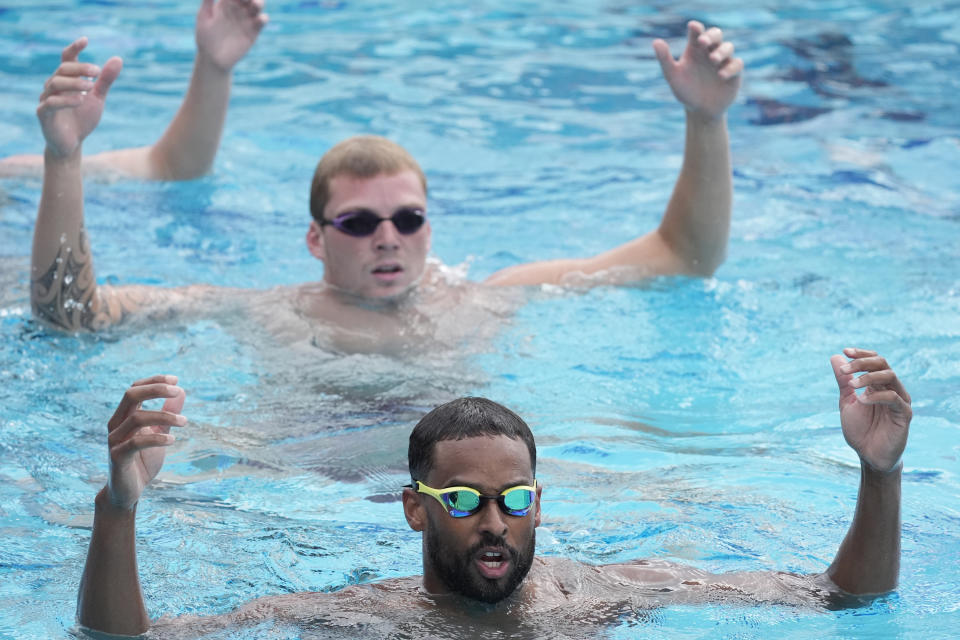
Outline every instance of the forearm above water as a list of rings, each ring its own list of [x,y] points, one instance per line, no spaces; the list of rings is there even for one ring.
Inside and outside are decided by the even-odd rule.
[[[93,531],[78,596],[77,615],[78,622],[89,629],[117,635],[136,635],[144,633],[149,627],[150,622],[145,609],[138,574],[135,544],[135,510],[129,511],[111,505],[105,488],[96,497]]]
[[[33,311],[37,318],[57,328],[73,331],[83,328],[86,315],[90,312],[96,291],[92,259],[84,227],[82,171],[82,152],[80,148],[66,156],[60,156],[48,149],[44,157],[44,180],[34,233],[31,263],[31,300]]]
[[[685,262],[690,274],[710,276],[725,259],[729,232],[733,193],[729,140],[725,117],[709,118],[693,113],[687,113],[684,158],[681,170],[659,229],[660,234]]]
[[[897,587],[900,560],[901,540],[901,525],[900,518],[902,465],[887,473],[876,472],[863,464],[861,470],[861,482],[853,520],[851,526],[826,574],[839,588],[850,594],[863,595],[884,593]]]

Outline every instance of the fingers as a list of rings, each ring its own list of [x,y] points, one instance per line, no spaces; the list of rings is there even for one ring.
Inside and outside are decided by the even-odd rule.
[[[735,77],[741,73],[744,67],[742,59],[734,58],[734,46],[731,42],[723,40],[723,31],[715,26],[705,30],[702,24],[692,20],[688,25],[688,38],[689,46],[701,51],[714,66],[717,70],[718,75],[725,81]]]
[[[63,49],[61,56],[61,62],[68,62],[77,60],[79,54],[86,46],[89,40],[84,36],[79,38]]]
[[[893,390],[873,391],[869,389],[857,399],[864,405],[887,405],[899,413],[907,415],[909,419],[912,415],[912,410],[909,401],[904,399],[901,394]]]
[[[113,448],[129,439],[135,440],[154,435],[168,435],[170,427],[179,426],[185,426],[188,421],[185,417],[172,412],[162,411],[135,410],[129,415],[113,430],[108,434],[108,446]],[[161,439],[165,443],[173,442],[173,437]],[[134,438],[129,437],[136,432]]]
[[[703,32],[703,26],[698,23],[693,23],[699,26],[701,33],[695,37],[695,44],[712,50],[720,44],[723,40],[723,33],[721,29],[717,27],[711,27]],[[693,32],[688,24],[688,33],[692,38]]]
[[[249,17],[255,18],[263,11],[265,4],[265,0],[221,0],[222,3],[226,3],[225,6],[232,4],[234,9],[246,12]]]
[[[52,96],[65,94],[73,96],[91,90],[94,85],[85,71],[73,74],[63,74],[59,72],[47,80],[44,85],[44,90],[41,94],[39,99],[41,102]]]
[[[687,26],[688,34],[688,38],[687,47],[696,47],[699,38],[705,31],[704,25],[697,21],[693,20],[688,22]]]
[[[54,73],[44,84],[44,90],[39,98],[41,102],[52,94],[68,91],[85,91],[93,88],[93,84],[90,78],[97,77],[102,71],[96,64],[81,63],[74,61],[62,63]],[[87,87],[81,89],[81,84]]]
[[[858,389],[866,389],[865,393],[859,398],[861,402],[869,404],[897,404],[887,392],[894,394],[904,404],[909,405],[911,401],[910,396],[895,373],[884,358],[874,351],[856,348],[846,348],[844,353],[851,361],[844,363],[841,356],[831,358],[839,384],[843,375],[842,390],[844,385],[851,390]],[[854,373],[863,373],[858,377],[854,378]]]
[[[242,8],[246,10],[248,17],[253,18],[254,26],[258,31],[267,23],[268,19],[267,14],[263,12],[265,5],[265,0],[233,0]]]
[[[164,433],[142,433],[134,436],[111,448],[111,457],[116,460],[121,460],[144,449],[168,446],[174,442],[174,436]]]
[[[108,431],[111,432],[118,428],[131,412],[139,408],[141,403],[148,400],[159,398],[173,398],[184,391],[176,386],[177,380],[176,376],[164,375],[158,375],[136,381],[127,389],[114,414],[108,422]]]
[[[265,0],[254,0],[251,2],[252,8],[251,16],[255,18],[255,25],[258,30],[262,29],[267,24],[269,20],[268,14],[264,12],[265,4]]]
[[[122,60],[116,57],[109,59],[103,68],[91,63],[82,63],[77,60],[79,54],[87,45],[87,37],[82,37],[67,46],[61,54],[61,64],[50,78],[44,83],[44,89],[39,98],[40,105],[37,113],[47,111],[79,106],[87,92],[92,91],[102,100],[122,68]]]
[[[170,445],[175,439],[169,432],[172,426],[182,427],[187,423],[187,419],[178,413],[182,408],[185,396],[184,390],[176,385],[177,377],[168,375],[156,375],[136,381],[126,391],[116,411],[108,424],[108,445],[113,459],[119,460],[142,449]],[[165,398],[164,407],[158,411],[141,409],[143,401]]]

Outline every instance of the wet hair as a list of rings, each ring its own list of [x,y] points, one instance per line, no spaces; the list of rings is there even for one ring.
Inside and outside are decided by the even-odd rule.
[[[535,476],[536,468],[536,446],[532,432],[524,420],[511,410],[491,400],[480,397],[464,397],[436,407],[421,419],[410,434],[408,453],[408,464],[412,481],[425,480],[434,465],[435,444],[440,441],[455,440],[484,436],[488,437],[503,436],[526,443],[530,458],[531,468]]]
[[[352,137],[340,142],[325,153],[318,163],[312,181],[310,193],[310,209],[312,217],[319,222],[323,219],[323,212],[330,198],[330,183],[334,177],[344,174],[358,178],[371,178],[381,174],[394,175],[406,170],[412,170],[419,178],[425,194],[427,190],[427,181],[422,169],[413,157],[399,145],[385,138],[378,136],[367,135]]]

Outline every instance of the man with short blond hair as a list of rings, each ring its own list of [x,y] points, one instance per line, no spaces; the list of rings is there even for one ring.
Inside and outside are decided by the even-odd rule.
[[[725,258],[732,205],[732,175],[725,113],[738,92],[743,64],[719,30],[690,21],[685,51],[676,61],[663,39],[652,43],[665,78],[686,112],[686,137],[683,166],[658,228],[593,257],[538,261],[504,268],[477,285],[452,277],[449,269],[429,258],[432,230],[427,211],[427,184],[422,169],[404,149],[386,139],[368,136],[352,138],[334,147],[321,159],[309,193],[312,218],[305,238],[309,253],[324,263],[323,281],[268,291],[236,290],[199,285],[176,288],[99,285],[94,277],[92,252],[84,226],[81,141],[96,127],[108,91],[122,64],[118,58],[109,59],[91,90],[80,96],[54,89],[44,94],[38,112],[47,143],[43,191],[38,211],[32,256],[31,299],[35,318],[65,331],[94,331],[134,318],[223,312],[250,317],[273,332],[307,344],[346,352],[369,351],[387,353],[429,345],[439,319],[466,307],[481,311],[482,288],[550,284],[620,284],[666,275],[711,276]],[[455,345],[477,329],[460,322],[451,341]],[[411,335],[421,336],[423,344],[411,347]],[[57,73],[52,86],[63,80]]]

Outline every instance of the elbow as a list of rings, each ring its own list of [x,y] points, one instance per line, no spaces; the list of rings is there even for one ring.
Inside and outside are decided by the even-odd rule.
[[[678,233],[663,224],[658,230],[662,242],[672,254],[674,263],[674,271],[679,274],[697,277],[712,277],[725,260],[727,253],[727,235],[693,236],[688,233]]]
[[[899,574],[899,563],[898,559],[890,564],[885,562],[873,567],[871,571],[864,571],[862,567],[850,567],[846,569],[833,565],[821,576],[827,581],[829,591],[841,599],[871,599],[883,596],[897,589]]]
[[[690,263],[691,267],[691,275],[707,278],[712,277],[726,259],[726,248],[706,258],[701,257],[693,259]]]
[[[167,149],[160,143],[152,147],[148,155],[148,178],[157,181],[186,181],[200,178],[210,173],[212,169],[215,155],[179,153]]]

